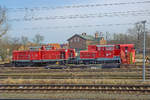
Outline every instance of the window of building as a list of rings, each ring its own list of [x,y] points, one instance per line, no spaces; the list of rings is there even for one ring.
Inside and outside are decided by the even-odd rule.
[[[74,42],[76,42],[76,38],[74,38]]]
[[[80,42],[80,38],[77,38],[77,42]]]

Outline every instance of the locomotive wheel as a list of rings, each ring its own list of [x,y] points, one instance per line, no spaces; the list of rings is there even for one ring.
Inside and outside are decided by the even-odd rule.
[[[65,61],[61,61],[60,60],[59,65],[65,65]]]
[[[85,61],[84,64],[87,65],[89,64],[89,61]]]

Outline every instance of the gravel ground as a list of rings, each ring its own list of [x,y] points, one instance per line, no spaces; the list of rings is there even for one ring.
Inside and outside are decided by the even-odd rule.
[[[148,100],[150,99],[150,95],[134,94],[116,94],[108,93],[92,92],[79,92],[81,91],[77,92],[61,92],[57,91],[57,92],[40,93],[0,93],[0,98],[3,99],[65,99],[63,100],[70,99],[87,99],[102,100]]]

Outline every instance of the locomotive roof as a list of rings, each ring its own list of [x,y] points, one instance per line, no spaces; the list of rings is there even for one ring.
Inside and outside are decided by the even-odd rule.
[[[115,45],[95,45],[98,47],[113,47]]]

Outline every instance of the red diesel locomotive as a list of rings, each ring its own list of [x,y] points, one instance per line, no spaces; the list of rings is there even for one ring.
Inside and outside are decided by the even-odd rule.
[[[93,63],[97,64],[104,63],[115,63],[130,64],[135,62],[135,52],[134,45],[132,44],[119,44],[115,45],[90,45],[88,46],[88,50],[84,51],[80,51],[80,61],[81,61],[85,64]]]
[[[37,47],[32,47],[28,50],[24,51],[13,51],[13,55],[12,60],[13,65],[18,66],[30,66],[34,65],[38,66],[52,64],[56,64],[58,62],[60,64],[64,64],[70,59],[75,58],[75,50],[73,49],[57,49],[53,47],[47,46],[41,46]]]
[[[40,66],[54,64],[58,63],[59,64],[95,64],[110,63],[114,63],[121,64],[119,63],[126,64],[130,64],[135,62],[135,52],[134,45],[132,44],[118,44],[114,45],[89,45],[87,50],[80,51],[77,57],[76,54],[75,49],[57,49],[53,47],[47,46],[33,47],[28,50],[24,51],[13,51],[13,53],[12,62],[14,66]]]

